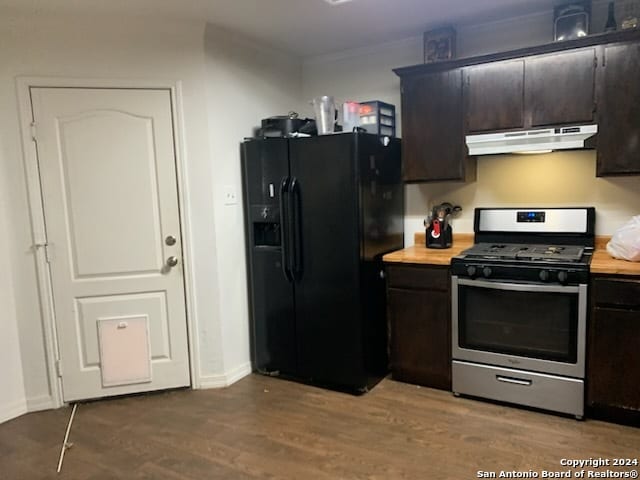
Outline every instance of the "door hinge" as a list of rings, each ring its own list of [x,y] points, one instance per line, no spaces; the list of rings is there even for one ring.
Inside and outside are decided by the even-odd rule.
[[[36,249],[40,249],[41,247],[44,251],[45,255],[45,259],[47,263],[51,263],[52,257],[52,253],[50,247],[49,249],[50,245],[46,242],[42,242],[40,243],[36,243],[32,246]]]
[[[60,359],[56,360],[56,373],[58,377],[62,378],[63,374],[62,364]]]
[[[35,142],[37,142],[36,128],[36,124],[35,121],[30,123],[30,128],[32,140]]]
[[[47,263],[51,263],[53,259],[53,257],[51,249],[49,244],[47,243],[46,243],[43,245],[45,253],[45,258]]]

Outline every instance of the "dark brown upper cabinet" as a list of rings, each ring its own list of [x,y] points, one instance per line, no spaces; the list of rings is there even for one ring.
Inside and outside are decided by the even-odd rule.
[[[556,53],[548,55],[534,56],[516,60],[497,62],[465,68],[465,113],[468,133],[492,132],[517,129],[580,123],[592,123],[594,119],[595,104],[594,97],[596,62],[595,48],[582,50]]]
[[[597,176],[606,176],[640,174],[640,42],[604,46],[603,50],[600,75],[598,83],[598,123],[597,152]]]
[[[402,124],[403,134],[402,138],[403,180],[407,182],[463,180],[465,175],[466,148],[463,129],[462,80],[462,73],[460,69],[456,69],[428,74],[411,76],[403,78],[401,83],[402,97]]]
[[[582,38],[474,57],[399,68],[393,71],[401,77],[404,180],[410,182],[464,180],[467,151],[464,137],[465,133],[482,133],[556,126],[598,123],[597,148],[597,176],[640,175],[640,46],[640,29],[630,29],[604,34],[590,35]]]
[[[526,122],[527,126],[537,127],[579,123],[590,123],[594,122],[595,106],[594,96],[595,84],[596,58],[595,48],[581,50],[561,52],[548,55],[530,57],[525,59],[525,104],[528,118]]]
[[[470,67],[464,70],[464,91],[467,127],[468,133],[476,133],[524,128],[524,59],[511,61],[498,62]]]

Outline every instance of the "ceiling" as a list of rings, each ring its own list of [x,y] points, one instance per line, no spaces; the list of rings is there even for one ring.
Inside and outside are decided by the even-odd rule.
[[[331,5],[324,0],[0,0],[0,12],[10,10],[32,14],[75,14],[127,16],[150,18],[202,19],[229,30],[235,31],[273,47],[300,56],[314,56],[418,35],[426,30],[446,24],[468,24],[552,10],[553,0],[352,0],[346,3]]]

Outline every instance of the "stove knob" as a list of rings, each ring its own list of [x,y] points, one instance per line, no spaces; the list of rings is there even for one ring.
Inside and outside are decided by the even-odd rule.
[[[485,278],[489,278],[492,274],[492,270],[491,268],[487,266],[488,267],[484,267],[482,273]]]
[[[469,277],[473,278],[475,277],[477,272],[477,268],[475,266],[471,265],[469,265],[466,270]]]
[[[559,273],[558,271],[558,281],[561,283],[566,283],[568,279],[568,272],[564,271],[560,271]]]
[[[541,270],[539,273],[539,277],[542,282],[546,282],[549,281],[550,276],[549,271],[545,270]]]

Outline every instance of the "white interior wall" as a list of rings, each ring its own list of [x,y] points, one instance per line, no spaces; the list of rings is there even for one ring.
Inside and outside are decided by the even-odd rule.
[[[27,405],[24,384],[22,362],[20,354],[14,294],[14,289],[10,256],[5,253],[0,259],[0,327],[0,423],[26,412]],[[7,198],[7,177],[0,173],[0,251],[5,252],[11,252],[11,245],[9,235],[11,229],[7,217],[7,213],[10,209],[10,204]],[[3,172],[4,161],[6,153],[0,138],[0,171]]]
[[[41,17],[34,13],[25,16],[1,17],[0,25],[0,141],[4,147],[0,175],[7,206],[6,224],[0,225],[0,229],[9,239],[4,258],[11,258],[11,265],[0,270],[14,285],[16,320],[9,320],[8,333],[13,332],[17,323],[27,402],[35,408],[45,408],[52,405],[45,358],[42,321],[40,312],[26,188],[20,139],[16,85],[16,76],[54,76],[79,78],[164,80],[182,82],[184,143],[187,186],[186,190],[190,229],[187,235],[191,241],[195,304],[192,316],[195,320],[200,341],[198,364],[203,376],[223,373],[222,340],[218,305],[219,287],[216,259],[216,241],[214,199],[214,167],[210,157],[206,104],[206,82],[204,56],[204,22],[149,22],[145,19],[65,17],[61,18]],[[18,371],[20,362],[13,359],[2,365],[2,373],[9,369]]]
[[[233,380],[251,371],[249,351],[249,318],[248,309],[240,154],[240,143],[243,138],[252,136],[255,128],[260,127],[260,119],[275,115],[284,115],[293,110],[299,109],[301,94],[301,62],[293,57],[261,46],[230,32],[208,25],[205,36],[205,49],[207,69],[207,100],[211,136],[210,155],[215,167],[214,183],[216,194],[215,200],[217,265],[221,286],[220,305],[222,333],[224,340],[224,362],[227,379]],[[224,196],[229,187],[237,194],[237,204],[225,205]],[[209,378],[202,380],[209,385],[220,384],[220,378]]]
[[[306,100],[322,95],[333,95],[340,104],[346,100],[359,101],[379,100],[396,105],[397,136],[401,136],[401,109],[400,80],[391,70],[395,68],[420,63],[423,57],[422,37],[413,37],[404,40],[306,59],[303,64],[303,95]],[[424,205],[428,201],[423,197],[424,191],[408,185],[405,189],[405,244],[419,222],[422,222]],[[313,115],[312,107],[307,107],[306,114]]]
[[[595,205],[598,212],[597,233],[610,235],[624,219],[637,212],[638,197],[633,194],[634,178],[618,179],[595,179],[595,156],[593,152],[580,152],[579,154],[555,153],[545,160],[539,157],[524,159],[520,156],[502,156],[492,159],[478,158],[478,173],[476,183],[432,183],[407,185],[405,189],[405,244],[412,245],[414,233],[423,229],[422,222],[433,204],[448,200],[461,204],[464,210],[460,218],[454,221],[454,231],[472,233],[472,211],[475,206],[538,205],[555,205],[578,204]],[[401,137],[400,80],[392,71],[393,68],[423,63],[422,36],[400,41],[305,59],[303,66],[303,96],[308,99],[318,95],[333,95],[340,101],[348,100],[363,101],[377,99],[394,104]],[[467,57],[550,42],[553,35],[553,11],[503,20],[484,24],[457,26],[457,57]],[[534,165],[548,165],[549,158],[553,163],[553,171],[559,173],[545,182],[534,184],[525,173],[529,173]],[[606,2],[594,1],[592,8],[593,15],[592,30],[597,31],[602,28],[606,17]],[[501,180],[508,185],[508,195],[495,195],[495,188]],[[511,172],[508,180],[501,174],[506,171]]]
[[[2,295],[7,297],[1,325],[0,352],[3,367],[0,382],[0,410],[6,402],[15,416],[25,410],[15,410],[15,405],[27,403],[31,409],[48,408],[52,403],[45,353],[42,320],[39,309],[37,283],[19,127],[16,76],[33,76],[181,82],[187,208],[193,272],[194,300],[192,315],[198,339],[197,385],[204,387],[224,386],[250,372],[248,321],[239,145],[243,137],[250,136],[261,118],[299,109],[301,94],[301,63],[293,57],[261,47],[232,34],[200,22],[148,22],[144,19],[68,17],[43,17],[33,14],[0,18],[0,146],[0,178],[4,205],[12,205],[6,211],[6,219],[0,214],[0,246],[5,246],[12,264],[2,267]],[[238,197],[237,205],[224,205],[225,187],[233,187]]]
[[[21,148],[15,80],[17,76],[56,76],[81,78],[158,79],[182,82],[187,194],[191,242],[195,301],[192,315],[197,329],[199,384],[206,386],[225,385],[247,372],[249,359],[248,324],[239,153],[239,141],[250,134],[261,118],[294,110],[312,116],[307,100],[319,94],[334,94],[339,101],[380,99],[395,104],[400,118],[399,80],[390,69],[422,62],[422,41],[420,37],[305,60],[303,67],[296,59],[246,41],[232,34],[200,22],[150,22],[146,19],[100,18],[43,18],[34,12],[27,14],[0,17],[0,246],[7,254],[0,264],[0,299],[4,305],[0,326],[0,422],[5,411],[15,416],[26,409],[46,408],[51,402],[45,355]],[[470,231],[469,212],[479,202],[540,202],[541,187],[523,183],[521,174],[534,168],[533,159],[510,162],[509,157],[497,157],[480,162],[478,181],[472,184],[431,184],[407,186],[407,231],[409,244],[431,202],[448,199],[462,203],[466,211],[458,221],[457,231]],[[610,232],[614,223],[625,216],[627,206],[638,203],[633,178],[606,180],[593,178],[593,156],[583,152],[572,156],[553,154],[553,168],[567,176],[566,181],[557,176],[547,187],[556,191],[555,202],[570,202],[577,199],[597,205],[601,218],[611,219],[599,224],[600,233]],[[503,22],[458,28],[458,56],[473,55],[544,42],[550,38],[551,13]],[[236,190],[238,204],[226,206],[222,198],[227,186]],[[577,177],[579,190],[565,189]]]

